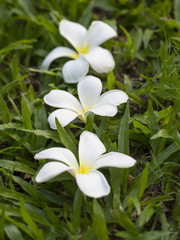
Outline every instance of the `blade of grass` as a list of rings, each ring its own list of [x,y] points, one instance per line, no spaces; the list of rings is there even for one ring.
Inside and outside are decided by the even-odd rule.
[[[75,195],[73,205],[73,209],[72,222],[74,230],[76,230],[80,227],[81,213],[81,208],[83,195],[81,191],[78,188],[77,191]]]
[[[97,200],[95,198],[93,201],[93,222],[92,227],[93,229],[96,234],[97,240],[107,240],[109,239],[108,235],[108,231],[106,223],[106,221],[104,213]]]
[[[57,118],[56,119],[56,123],[57,129],[59,136],[60,139],[66,148],[72,151],[77,158],[78,154],[76,146],[73,141],[72,139],[65,129],[65,128],[62,127]]]

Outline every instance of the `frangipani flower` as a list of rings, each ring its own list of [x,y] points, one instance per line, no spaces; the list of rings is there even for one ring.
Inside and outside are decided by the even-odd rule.
[[[102,85],[101,80],[93,76],[86,76],[79,82],[77,88],[80,102],[71,94],[65,91],[61,90],[51,90],[48,94],[44,96],[45,103],[51,106],[56,107],[61,109],[56,110],[49,115],[48,119],[51,129],[57,129],[55,121],[56,117],[60,123],[63,127],[65,126],[78,117],[80,119],[84,122],[86,122],[87,114],[92,111],[93,113],[102,116],[109,116],[111,117],[117,114],[117,106],[123,103],[127,102],[128,98],[127,94],[121,90],[112,90],[105,93],[100,96],[102,89]]]
[[[42,151],[35,155],[35,159],[52,159],[57,161],[47,162],[40,170],[36,176],[35,180],[38,184],[49,180],[53,178],[66,171],[67,171],[75,177],[78,186],[81,191],[87,196],[95,198],[99,198],[108,195],[110,191],[110,187],[107,181],[102,173],[97,170],[102,167],[106,167],[127,168],[132,167],[136,161],[132,158],[122,153],[114,152],[103,154],[106,150],[103,144],[96,135],[88,131],[84,131],[80,136],[79,147],[79,163],[72,152],[68,149],[55,147]]]
[[[58,58],[63,57],[69,57],[75,60],[68,61],[63,67],[62,71],[65,82],[71,83],[75,83],[77,82],[88,73],[89,65],[93,68],[92,69],[99,73],[107,73],[111,71],[114,67],[115,63],[111,53],[107,50],[99,46],[104,42],[111,38],[115,37],[117,35],[113,28],[103,22],[99,21],[93,21],[90,26],[88,30],[83,26],[77,23],[72,22],[67,20],[62,20],[59,25],[60,34],[70,42],[76,51],[66,47],[58,47],[53,50],[47,55],[42,64],[42,69],[48,69],[52,61]]]

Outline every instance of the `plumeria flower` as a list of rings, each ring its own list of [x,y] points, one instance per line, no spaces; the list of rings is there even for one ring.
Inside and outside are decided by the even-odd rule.
[[[62,71],[65,82],[71,83],[75,83],[77,82],[88,73],[89,65],[93,68],[92,69],[99,73],[107,73],[111,71],[114,67],[115,63],[111,53],[107,50],[99,46],[104,42],[113,37],[117,35],[113,28],[103,22],[99,21],[93,21],[90,26],[88,30],[83,26],[77,23],[72,22],[67,20],[62,20],[59,25],[59,30],[61,35],[68,40],[75,49],[75,51],[67,47],[58,47],[53,50],[47,55],[42,64],[41,69],[48,69],[52,61],[58,58],[63,57],[68,57],[74,59],[67,62],[63,67]]]
[[[106,152],[105,146],[103,144],[95,134],[87,131],[85,131],[80,135],[79,148],[79,163],[74,155],[70,150],[63,148],[55,147],[42,151],[35,155],[35,159],[51,159],[56,161],[49,162],[44,165],[40,170],[36,176],[35,180],[38,184],[49,180],[53,178],[66,171],[73,175],[76,180],[78,186],[81,191],[87,196],[95,198],[99,198],[108,195],[110,192],[110,187],[108,183],[103,174],[96,169],[104,167],[128,168],[133,166],[136,161],[131,157],[122,153],[115,152],[111,152],[104,154],[102,154]]]
[[[51,90],[48,94],[44,96],[45,103],[49,105],[60,109],[54,111],[49,115],[48,119],[51,129],[57,129],[55,119],[56,117],[60,123],[63,127],[65,126],[78,117],[80,119],[84,122],[86,122],[86,119],[89,112],[92,112],[97,115],[104,116],[109,116],[111,117],[117,114],[117,106],[128,101],[128,95],[124,91],[115,89],[105,93],[100,96],[102,89],[102,85],[101,80],[93,76],[86,76],[79,82],[77,88],[79,98],[80,102],[71,94],[65,91],[61,90]]]

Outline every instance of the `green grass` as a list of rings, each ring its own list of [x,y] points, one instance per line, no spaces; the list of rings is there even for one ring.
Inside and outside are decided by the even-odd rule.
[[[180,23],[180,0],[153,1],[107,0],[92,1],[88,0],[61,1],[57,0],[15,0],[1,0],[0,9],[0,147],[0,239],[21,240],[27,239],[42,240],[71,239],[93,240],[97,239],[162,240],[174,240],[179,239],[180,219],[180,183],[179,179],[180,155]],[[116,29],[118,37],[110,40],[103,45],[113,53],[116,63],[116,68],[108,75],[98,75],[90,69],[90,74],[100,77],[103,82],[103,91],[118,88],[124,90],[129,96],[129,103],[119,107],[118,114],[112,118],[94,116],[90,115],[86,124],[85,129],[96,133],[105,145],[108,151],[117,151],[128,154],[137,160],[136,166],[129,169],[102,169],[111,186],[111,193],[106,197],[99,199],[92,199],[84,196],[78,189],[74,180],[69,174],[64,174],[50,182],[42,184],[35,184],[34,176],[46,160],[34,161],[34,155],[43,149],[58,146],[70,148],[76,155],[79,136],[84,129],[84,124],[74,123],[63,128],[59,126],[57,131],[51,130],[47,121],[47,117],[52,110],[43,103],[43,96],[52,89],[59,88],[76,94],[75,85],[64,84],[61,72],[64,60],[59,59],[53,62],[50,70],[45,73],[40,72],[40,66],[47,53],[57,46],[68,46],[67,41],[58,33],[58,22],[65,18],[88,27],[91,21],[99,19],[104,21]]]

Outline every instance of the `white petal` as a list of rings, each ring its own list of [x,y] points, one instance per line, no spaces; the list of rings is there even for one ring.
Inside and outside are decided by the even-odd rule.
[[[107,181],[103,175],[98,171],[94,171],[87,174],[76,174],[76,178],[77,184],[81,191],[86,195],[90,197],[97,198],[99,198],[108,195],[110,192],[110,187],[107,182]]]
[[[117,90],[112,90],[105,93],[100,96],[97,102],[97,105],[102,104],[112,104],[116,106],[117,106],[123,103],[126,103],[128,99],[128,96],[124,91],[120,90],[115,89]]]
[[[62,163],[58,162],[49,162],[45,164],[40,170],[36,176],[35,180],[37,183],[41,183],[49,180],[53,178],[66,171],[72,172],[73,174],[74,169],[69,167],[66,165]]]
[[[87,73],[89,69],[89,65],[85,58],[81,55],[80,57],[75,60],[68,61],[63,67],[62,71],[65,82],[70,83],[76,83],[80,81],[82,77],[84,77]]]
[[[93,133],[86,131],[85,131],[80,135],[79,148],[79,159],[80,165],[87,167],[92,164],[92,162],[98,158],[102,154],[106,151],[105,147],[98,137]]]
[[[99,78],[97,78],[93,76],[87,76],[83,78],[82,79],[78,84],[78,95],[81,103],[85,111],[85,112],[89,109],[93,107],[93,106],[96,102],[101,93],[102,89],[102,84]]]
[[[93,108],[88,111],[90,111],[97,115],[102,116],[107,116],[112,117],[116,115],[117,113],[117,107],[111,104],[100,104],[102,105],[98,105]]]
[[[56,122],[55,123],[55,118],[57,118],[59,122],[62,126],[63,127],[64,127],[74,120],[78,115],[80,115],[75,112],[71,110],[67,109],[59,109],[54,111],[49,115],[48,120],[49,123],[51,128],[53,129],[57,129]]]
[[[112,54],[107,50],[100,47],[94,47],[89,53],[84,55],[84,56],[92,68],[94,70],[99,73],[107,73],[113,70],[115,63]]]
[[[87,32],[86,28],[81,25],[77,23],[72,22],[67,20],[62,20],[59,25],[59,30],[61,35],[67,39],[75,48],[78,52],[78,49],[82,47],[84,43],[85,35],[86,37]]]
[[[86,40],[88,45],[89,44],[91,46],[97,46],[101,44],[109,39],[114,37],[118,35],[117,34],[114,29],[105,23],[100,21],[93,21],[90,26],[88,30]]]
[[[79,101],[71,94],[65,91],[61,90],[51,90],[48,94],[44,96],[44,99],[45,103],[51,106],[59,108],[66,108],[77,112],[82,111],[83,111],[83,109]]]
[[[129,156],[125,154],[116,152],[112,152],[105,154],[101,156],[94,162],[93,167],[96,169],[103,167],[109,167],[124,168],[128,168],[134,166],[136,162],[136,160]]]
[[[48,54],[42,63],[41,68],[42,69],[48,69],[52,61],[53,61],[58,58],[63,57],[69,57],[74,59],[78,56],[76,52],[73,50],[69,48],[65,47],[57,47]]]
[[[54,147],[42,151],[38,153],[33,157],[36,159],[50,159],[60,161],[70,166],[71,167],[75,167],[75,168],[79,166],[76,159],[74,155],[70,150],[63,148],[58,147]]]

